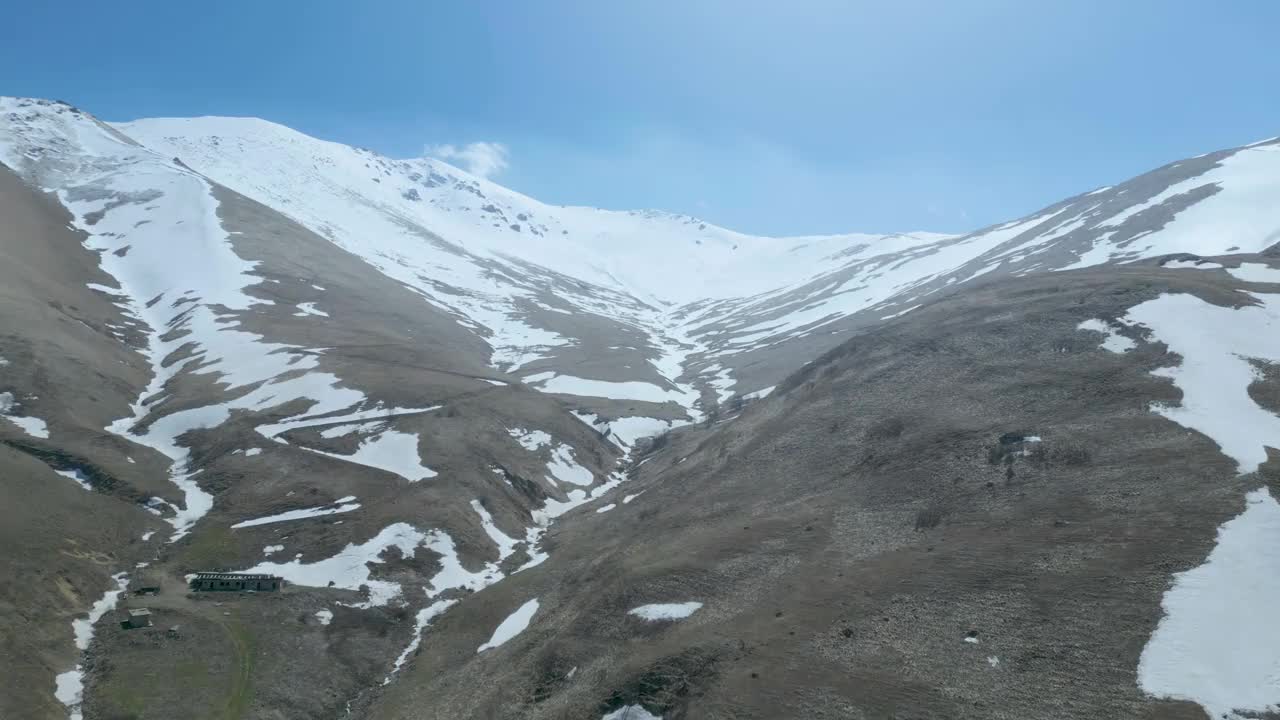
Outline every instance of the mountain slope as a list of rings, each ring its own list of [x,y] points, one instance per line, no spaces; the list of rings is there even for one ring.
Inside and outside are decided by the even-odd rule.
[[[825,355],[729,424],[679,433],[634,471],[632,480],[563,524],[551,560],[436,621],[406,681],[390,686],[366,713],[377,718],[960,718],[1270,718],[1280,706],[1271,602],[1280,479],[1280,261],[1248,256],[1198,268],[1144,263],[1017,278],[963,291],[877,328]],[[475,652],[508,612],[533,598],[539,605],[527,629],[493,651]],[[1211,358],[1254,357],[1266,371],[1233,376]]]
[[[116,127],[314,229],[493,334],[494,362],[515,373],[583,363],[582,338],[537,311],[536,305],[603,316],[606,327],[620,322],[642,331],[642,361],[622,341],[591,349],[592,379],[614,381],[609,365],[650,366],[669,381],[698,379],[715,387],[720,398],[761,390],[860,329],[969,280],[1127,261],[1170,253],[1257,252],[1280,239],[1274,236],[1280,217],[1269,199],[1280,192],[1280,146],[1272,141],[1177,162],[1121,184],[1071,198],[1025,218],[959,237],[923,233],[883,236],[853,235],[801,238],[759,238],[736,233],[688,217],[549,206],[431,159],[396,160],[316,139],[257,119],[202,118],[141,120]],[[554,280],[558,273],[596,286]],[[511,298],[529,297],[535,308]],[[790,352],[797,340],[805,351]]]
[[[1065,648],[1021,635],[1026,661],[997,660],[1028,675],[1019,716],[1054,716],[1038,702],[1065,681],[1098,682],[1085,704],[1101,713],[1175,712],[1138,692],[1189,697],[1218,712],[1225,700],[1185,691],[1167,663],[1186,619],[1172,619],[1173,645],[1152,634],[1168,573],[1200,564],[1216,527],[1274,470],[1275,401],[1271,253],[1280,235],[1280,141],[1189,159],[973,234],[758,238],[677,216],[549,206],[431,159],[393,160],[253,119],[146,120],[110,125],[59,102],[0,98],[0,280],[0,465],[13,508],[40,508],[5,525],[24,581],[5,590],[0,622],[32,629],[0,646],[15,668],[0,715],[171,718],[174,707],[224,708],[231,717],[599,717],[634,704],[669,717],[774,717],[789,704],[842,717],[902,711],[956,717],[1003,691],[982,676],[945,674],[954,657],[920,634],[1017,606],[1007,624],[1025,636],[1039,617],[1082,632],[1090,618],[1140,621],[1131,631]],[[291,582],[285,592],[214,601],[184,592],[184,575],[206,569],[274,572]],[[863,594],[856,621],[874,658],[827,646],[835,605]],[[144,605],[175,635],[114,631],[112,607]],[[887,635],[864,624],[905,604],[923,618],[913,634]],[[1003,598],[938,604],[938,588],[973,586],[1001,579]],[[1098,567],[1132,567],[1133,587],[1102,603]],[[1077,652],[1109,662],[1106,678],[1036,659]],[[810,683],[789,670],[761,685],[739,676],[754,655],[758,673],[812,665],[824,680]],[[1079,524],[1072,557],[1060,558],[1048,513]],[[1222,353],[1199,359],[1195,333],[1223,328]],[[1168,523],[1143,540],[1133,519],[1145,511]],[[142,601],[120,591],[154,583],[162,594]],[[1043,607],[1057,593],[1076,593],[1073,608]],[[1000,444],[1001,435],[1044,432],[1041,440]],[[1096,351],[1097,330],[1128,355]],[[1270,699],[1231,691],[1255,711]],[[1197,320],[1183,336],[1169,316]],[[639,620],[691,612],[688,622]],[[653,678],[688,675],[680,688]]]

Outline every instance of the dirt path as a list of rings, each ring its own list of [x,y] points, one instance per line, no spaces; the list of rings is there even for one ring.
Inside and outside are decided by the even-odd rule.
[[[252,695],[253,655],[254,645],[251,634],[238,619],[230,618],[218,622],[226,632],[235,654],[235,664],[232,672],[230,692],[228,698],[225,717],[229,720],[239,720],[246,716]]]

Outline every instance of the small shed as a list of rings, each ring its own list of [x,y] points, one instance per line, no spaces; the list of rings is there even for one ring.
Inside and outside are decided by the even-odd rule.
[[[197,572],[190,582],[191,589],[197,591],[226,591],[230,592],[245,591],[278,591],[283,583],[282,579],[276,576],[265,574],[239,573]]]
[[[148,627],[151,625],[151,613],[149,609],[145,608],[128,609],[127,617],[121,624],[124,629],[134,629]]]

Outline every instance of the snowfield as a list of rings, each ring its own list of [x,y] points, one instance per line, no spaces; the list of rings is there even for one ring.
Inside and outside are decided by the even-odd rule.
[[[1280,448],[1280,418],[1258,405],[1248,393],[1249,386],[1262,375],[1254,362],[1280,362],[1280,295],[1252,295],[1260,304],[1234,309],[1213,305],[1189,294],[1166,295],[1131,308],[1124,320],[1150,328],[1157,339],[1183,358],[1181,364],[1156,370],[1154,374],[1171,379],[1184,395],[1179,406],[1157,406],[1152,410],[1180,424],[1207,435],[1219,445],[1223,453],[1235,460],[1241,473],[1251,472],[1267,460],[1266,447]]]
[[[1203,565],[1175,575],[1173,586],[1161,601],[1165,614],[1142,653],[1138,670],[1140,688],[1155,696],[1198,702],[1214,719],[1245,720],[1262,714],[1280,712],[1280,625],[1274,618],[1274,600],[1280,592],[1280,506],[1265,487],[1248,494],[1244,513],[1219,527],[1217,544]]]

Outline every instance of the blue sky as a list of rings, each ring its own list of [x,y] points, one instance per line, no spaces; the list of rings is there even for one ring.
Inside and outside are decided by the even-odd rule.
[[[207,114],[261,116],[322,137],[405,157],[480,142],[505,153],[488,167],[495,180],[548,202],[620,208],[654,208],[690,213],[739,230],[774,234],[925,229],[959,231],[1008,220],[1072,194],[1116,181],[1182,157],[1280,134],[1280,53],[1274,48],[1280,3],[1129,0],[905,0],[866,3],[860,0],[502,1],[459,3],[400,0],[360,1],[72,2],[11,4],[0,50],[0,93],[61,98],[109,120]]]

